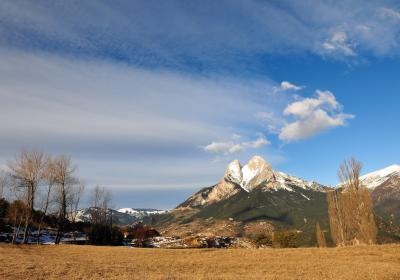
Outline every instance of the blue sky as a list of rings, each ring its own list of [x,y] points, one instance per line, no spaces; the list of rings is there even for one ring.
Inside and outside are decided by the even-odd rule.
[[[337,184],[336,171],[342,160],[353,155],[364,162],[364,173],[399,162],[399,81],[400,5],[394,1],[306,1],[4,1],[0,5],[0,165],[4,165],[20,148],[38,148],[53,154],[68,153],[79,167],[78,172],[90,187],[97,184],[113,189],[115,207],[173,207],[199,188],[211,185],[220,180],[229,161],[239,159],[244,165],[253,154],[260,154],[277,169],[297,176],[327,184]]]

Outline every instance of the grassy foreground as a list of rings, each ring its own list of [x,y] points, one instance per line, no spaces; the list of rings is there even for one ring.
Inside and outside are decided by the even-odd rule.
[[[62,246],[22,246],[0,245],[0,279],[171,279],[345,279],[400,279],[400,245],[367,246],[321,249],[314,248],[294,249],[192,249],[179,250],[155,249],[142,249],[122,247],[103,247],[66,245]]]

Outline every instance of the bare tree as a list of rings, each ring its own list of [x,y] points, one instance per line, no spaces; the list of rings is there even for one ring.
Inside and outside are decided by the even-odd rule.
[[[104,188],[103,195],[101,202],[102,214],[103,215],[102,219],[102,223],[106,225],[107,224],[109,224],[109,220],[111,219],[111,210],[109,216],[109,209],[110,205],[109,205],[112,199],[112,197],[111,192],[105,189]]]
[[[362,163],[354,158],[350,158],[349,160],[345,160],[340,166],[338,172],[338,176],[341,182],[341,186],[346,189],[353,189],[358,190],[361,186],[360,178],[361,174],[362,167]]]
[[[29,228],[31,223],[34,210],[35,195],[38,187],[41,181],[43,180],[45,172],[44,171],[47,164],[47,157],[44,153],[37,151],[28,151],[24,150],[14,158],[16,159],[8,163],[8,166],[11,172],[11,176],[15,179],[17,186],[18,187],[23,189],[25,194],[25,201],[27,209],[26,213],[24,234],[23,243],[27,243],[29,235]]]
[[[97,186],[93,189],[91,197],[91,209],[90,213],[91,217],[91,223],[94,224],[107,224],[108,218],[108,211],[110,206],[109,204],[112,199],[112,196],[110,191],[105,189],[104,187]]]
[[[91,205],[89,210],[90,212],[90,222],[95,225],[99,223],[99,211],[98,209],[103,195],[104,189],[99,186],[95,186],[95,187],[92,192],[91,197]]]
[[[26,212],[27,210],[26,206],[23,201],[18,200],[14,200],[10,205],[8,212],[8,219],[13,222],[14,230],[13,236],[12,239],[12,244],[15,244],[17,239],[19,235],[20,230],[26,216]]]
[[[338,246],[363,243],[366,244],[372,244],[376,242],[377,229],[374,218],[371,197],[369,191],[362,186],[360,179],[362,164],[353,158],[341,164],[338,173],[339,178],[341,181],[341,188],[327,193],[329,218],[332,238]]]
[[[67,210],[69,193],[75,184],[76,186],[79,182],[73,175],[76,169],[71,163],[70,157],[64,155],[60,155],[53,159],[52,164],[52,171],[54,178],[55,183],[58,187],[57,200],[59,207],[57,229],[55,244],[59,244],[62,234],[65,228],[67,216]]]
[[[91,229],[89,234],[89,238],[92,244],[110,244],[112,241],[112,211],[110,208],[110,202],[112,198],[111,192],[107,190],[103,187],[96,186],[93,190],[91,196],[90,219],[91,225]]]
[[[68,200],[69,204],[69,217],[73,225],[75,225],[79,207],[80,200],[85,188],[85,184],[81,181],[76,186],[72,192],[71,192]],[[73,233],[74,242],[76,239],[75,230]]]
[[[41,215],[38,227],[37,244],[39,244],[40,243],[41,231],[45,216],[46,216],[49,207],[51,195],[51,192],[54,186],[56,181],[54,169],[54,165],[53,160],[49,157],[45,172],[45,177],[44,175],[47,185],[47,187],[44,196],[41,211]]]

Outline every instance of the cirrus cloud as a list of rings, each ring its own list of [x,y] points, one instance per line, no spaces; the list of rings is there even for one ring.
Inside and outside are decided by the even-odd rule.
[[[245,142],[240,142],[238,143],[233,141],[223,142],[213,142],[203,147],[203,149],[207,152],[226,155],[233,154],[249,149],[254,149],[262,147],[262,146],[270,144],[270,142],[266,139],[261,136],[256,139],[257,140]]]

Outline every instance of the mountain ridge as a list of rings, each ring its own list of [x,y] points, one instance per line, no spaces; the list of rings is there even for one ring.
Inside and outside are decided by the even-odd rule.
[[[243,168],[238,160],[231,161],[228,166],[221,180],[215,185],[201,189],[169,212],[154,219],[154,225],[159,228],[162,233],[181,236],[204,235],[215,235],[222,234],[232,236],[251,236],[257,233],[263,234],[274,231],[291,230],[298,232],[303,245],[315,245],[315,225],[318,223],[325,232],[328,242],[330,238],[326,192],[335,188],[326,186],[314,181],[310,181],[278,171],[272,169],[272,166],[259,156],[254,156]],[[400,214],[400,176],[397,184],[393,179],[397,172],[388,172],[386,168],[364,175],[364,179],[375,178],[367,182],[373,183],[382,178],[375,175],[386,175],[384,184],[369,189],[374,203],[374,210],[379,216],[377,221],[386,228],[390,228],[391,223],[386,222],[388,217],[392,217],[392,221],[397,222],[393,217],[398,217],[397,210]],[[386,196],[388,188],[398,195],[398,200],[391,200]],[[388,234],[384,232],[383,235],[389,236],[389,240],[393,240],[393,233]],[[384,203],[379,203],[379,197]]]

